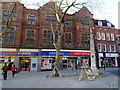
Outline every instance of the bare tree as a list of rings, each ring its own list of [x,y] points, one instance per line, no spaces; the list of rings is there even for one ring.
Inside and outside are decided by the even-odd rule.
[[[53,4],[53,5],[48,7],[48,9],[47,7],[48,11],[50,11],[56,16],[58,24],[59,24],[59,31],[58,38],[57,42],[54,42],[55,50],[56,48],[56,53],[54,67],[52,74],[48,77],[51,77],[49,78],[57,76],[60,77],[62,76],[59,71],[58,66],[59,68],[59,61],[60,55],[61,43],[62,37],[65,31],[64,27],[65,25],[65,16],[69,13],[67,12],[73,8],[75,8],[80,9],[81,7],[79,6],[87,6],[89,3],[90,2],[79,2],[76,0],[68,1],[70,0],[60,0],[54,1],[52,0]],[[91,6],[90,4],[89,6],[92,7],[92,5],[90,1]]]
[[[1,29],[0,36],[0,37],[4,34],[5,34],[8,28],[10,28],[12,20],[12,18],[16,10],[17,4],[18,4],[18,0],[14,2],[15,1],[10,0],[13,2],[10,3],[13,3],[12,9],[11,10],[7,18],[5,27],[2,31]],[[5,3],[9,3],[11,2],[3,2],[0,4]],[[3,18],[3,17],[2,16],[2,18]]]

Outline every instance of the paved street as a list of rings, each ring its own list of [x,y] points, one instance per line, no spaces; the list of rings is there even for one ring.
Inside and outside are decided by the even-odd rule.
[[[47,78],[46,77],[46,76],[51,74],[51,71],[37,72],[21,72],[17,74],[16,74],[15,78],[12,78],[11,73],[12,72],[9,72],[8,77],[8,79],[6,80],[2,80],[1,78],[0,82],[2,82],[2,88],[118,88],[118,74],[115,74],[119,71],[118,70],[117,68],[108,68],[105,70],[103,70],[103,68],[99,70],[106,72],[106,74],[109,76],[99,78],[94,80],[95,81],[83,80],[85,81],[80,81],[78,80],[79,76],[73,76],[73,74],[71,70],[62,70],[60,71],[62,74],[66,76],[66,77]],[[80,70],[77,70],[78,74],[80,74]]]

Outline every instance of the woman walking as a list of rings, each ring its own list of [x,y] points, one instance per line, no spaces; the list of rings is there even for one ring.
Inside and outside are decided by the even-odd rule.
[[[14,76],[17,72],[17,68],[15,66],[14,64],[11,70],[12,70],[12,76],[14,79]]]

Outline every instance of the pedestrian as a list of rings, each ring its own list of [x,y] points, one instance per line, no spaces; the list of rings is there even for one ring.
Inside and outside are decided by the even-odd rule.
[[[2,68],[3,72],[2,75],[3,73],[3,79],[6,80],[7,80],[7,75],[8,67],[6,62],[5,64]]]
[[[11,70],[12,72],[12,76],[14,79],[14,75],[17,73],[17,69],[15,65],[14,64]]]

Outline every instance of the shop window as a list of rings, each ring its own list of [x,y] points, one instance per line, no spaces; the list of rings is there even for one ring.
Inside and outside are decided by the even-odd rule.
[[[31,25],[35,25],[35,20],[36,22],[35,17],[34,15],[28,15],[28,20],[27,24]]]
[[[47,69],[53,69],[53,62],[54,62],[53,58],[42,58],[41,63],[41,69],[44,69],[42,70]]]

